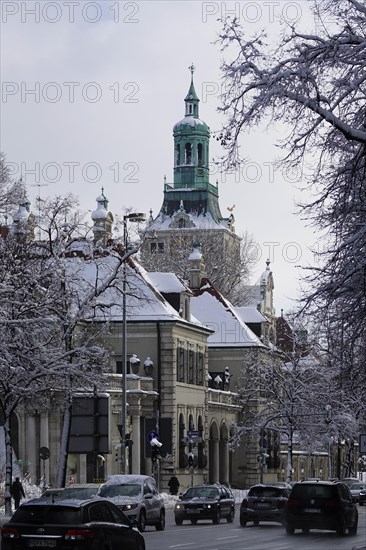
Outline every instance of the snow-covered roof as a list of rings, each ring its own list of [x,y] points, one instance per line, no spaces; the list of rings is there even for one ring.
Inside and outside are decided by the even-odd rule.
[[[264,316],[262,314],[256,307],[247,307],[241,306],[243,307],[235,307],[235,310],[242,320],[246,323],[268,323],[268,319]]]
[[[180,232],[188,231],[192,231],[192,229],[199,229],[222,230],[223,228],[229,231],[227,223],[224,221],[218,224],[209,211],[204,214],[186,213],[185,214],[192,223],[194,227],[188,227],[184,228],[180,227],[171,227],[172,222],[174,222],[175,217],[181,213],[178,209],[172,216],[164,215],[161,211],[158,215],[148,226],[149,231],[162,229],[166,230],[168,229],[173,231],[176,230]],[[181,190],[178,191],[182,192],[187,191],[187,189]]]
[[[199,126],[203,126],[208,129],[209,129],[206,123],[197,117],[191,116],[187,115],[189,116],[185,116],[182,120],[178,122],[174,125],[173,130],[174,131],[176,130],[178,126],[187,125],[194,127]]]
[[[123,295],[122,291],[123,279],[123,268],[119,264],[117,257],[109,256],[101,257],[90,260],[77,256],[66,260],[67,269],[75,299],[79,300],[81,295],[89,293],[93,296],[95,286],[102,286],[108,278],[113,276],[117,272],[116,278],[110,287],[105,289],[99,297],[95,299],[93,304],[85,315],[86,319],[91,318],[98,321],[103,321],[107,319],[111,321],[123,321]],[[126,265],[126,316],[128,321],[169,321],[187,323],[171,305],[167,302],[154,285],[147,272],[138,264],[130,260]],[[174,288],[180,288],[178,278]]]
[[[145,275],[152,283],[159,292],[164,293],[177,293],[186,292],[190,291],[187,285],[177,276],[173,273],[153,272],[149,272]]]
[[[224,299],[222,295],[206,280],[205,284],[201,288],[198,294],[191,298],[191,312],[197,318],[206,326],[214,330],[214,334],[210,335],[208,339],[209,347],[265,347],[257,336],[250,330],[237,313],[231,303]]]

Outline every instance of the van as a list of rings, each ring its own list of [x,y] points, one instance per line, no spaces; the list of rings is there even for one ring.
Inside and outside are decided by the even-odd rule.
[[[118,474],[109,476],[107,481],[99,488],[97,496],[109,499],[133,521],[135,521],[142,533],[145,529],[145,525],[154,525],[157,531],[161,531],[165,529],[165,507],[163,498],[159,493],[157,489],[156,483],[153,477],[145,475],[125,474]]]

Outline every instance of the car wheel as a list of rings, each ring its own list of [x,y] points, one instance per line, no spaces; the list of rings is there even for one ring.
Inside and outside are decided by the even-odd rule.
[[[337,527],[336,532],[338,536],[344,536],[346,532],[346,525],[345,518],[343,515],[342,518],[341,517]]]
[[[357,534],[358,524],[358,519],[356,519],[354,525],[348,529],[349,535],[354,536]]]
[[[258,521],[260,520],[253,520],[253,524],[254,526],[258,526],[260,522]]]
[[[161,510],[159,518],[159,522],[155,525],[156,530],[159,531],[163,531],[165,528],[165,512],[162,510]]]
[[[293,535],[295,531],[295,529],[292,525],[288,524],[286,526],[286,533],[289,535]]]
[[[240,518],[240,523],[241,527],[246,527],[247,523],[248,522],[244,519]]]
[[[182,519],[176,518],[175,519],[175,524],[178,526],[182,525],[183,521]]]
[[[235,510],[233,509],[231,509],[229,515],[227,517],[227,523],[233,523],[235,516]]]
[[[215,525],[220,523],[220,511],[221,510],[217,509],[214,516],[212,520]]]
[[[146,520],[145,512],[141,510],[138,522],[138,527],[141,532],[145,532]]]
[[[192,525],[196,525],[197,523],[197,519],[192,519],[191,521]]]

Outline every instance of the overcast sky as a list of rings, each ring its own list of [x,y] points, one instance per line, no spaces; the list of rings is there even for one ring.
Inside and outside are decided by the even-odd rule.
[[[173,179],[173,125],[184,116],[184,99],[189,87],[191,62],[196,66],[194,77],[196,91],[200,98],[200,116],[214,131],[219,129],[223,120],[219,113],[221,80],[220,69],[222,55],[216,41],[221,25],[218,19],[235,13],[250,35],[260,28],[266,28],[269,36],[274,38],[279,30],[278,17],[308,25],[307,2],[265,1],[230,2],[170,1],[121,2],[108,0],[93,2],[81,1],[5,1],[1,2],[2,50],[1,149],[6,155],[15,177],[23,176],[34,211],[38,208],[36,198],[71,192],[78,196],[82,210],[94,210],[102,187],[114,215],[123,213],[126,208],[157,214],[162,204],[164,175],[170,183]],[[236,230],[238,234],[248,231],[258,245],[259,259],[253,278],[253,284],[265,268],[266,258],[270,257],[275,283],[275,303],[277,314],[292,307],[291,299],[297,296],[299,267],[313,260],[307,249],[317,238],[295,212],[295,201],[300,198],[296,178],[275,168],[273,162],[280,153],[275,144],[283,130],[274,128],[241,135],[241,149],[248,162],[241,171],[231,175],[221,175],[213,165],[211,183],[219,182],[220,202],[223,217],[228,215],[227,207],[235,206]],[[222,152],[218,143],[211,138],[210,156],[217,159]]]

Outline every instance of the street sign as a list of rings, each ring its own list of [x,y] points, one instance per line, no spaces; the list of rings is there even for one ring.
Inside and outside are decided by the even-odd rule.
[[[190,439],[197,439],[201,437],[201,432],[197,430],[191,430],[187,431],[187,434]]]
[[[366,454],[366,434],[360,434],[359,439],[359,454]]]
[[[159,434],[155,431],[150,431],[147,436],[147,438],[149,442],[153,440],[154,438],[158,440],[159,440]]]

